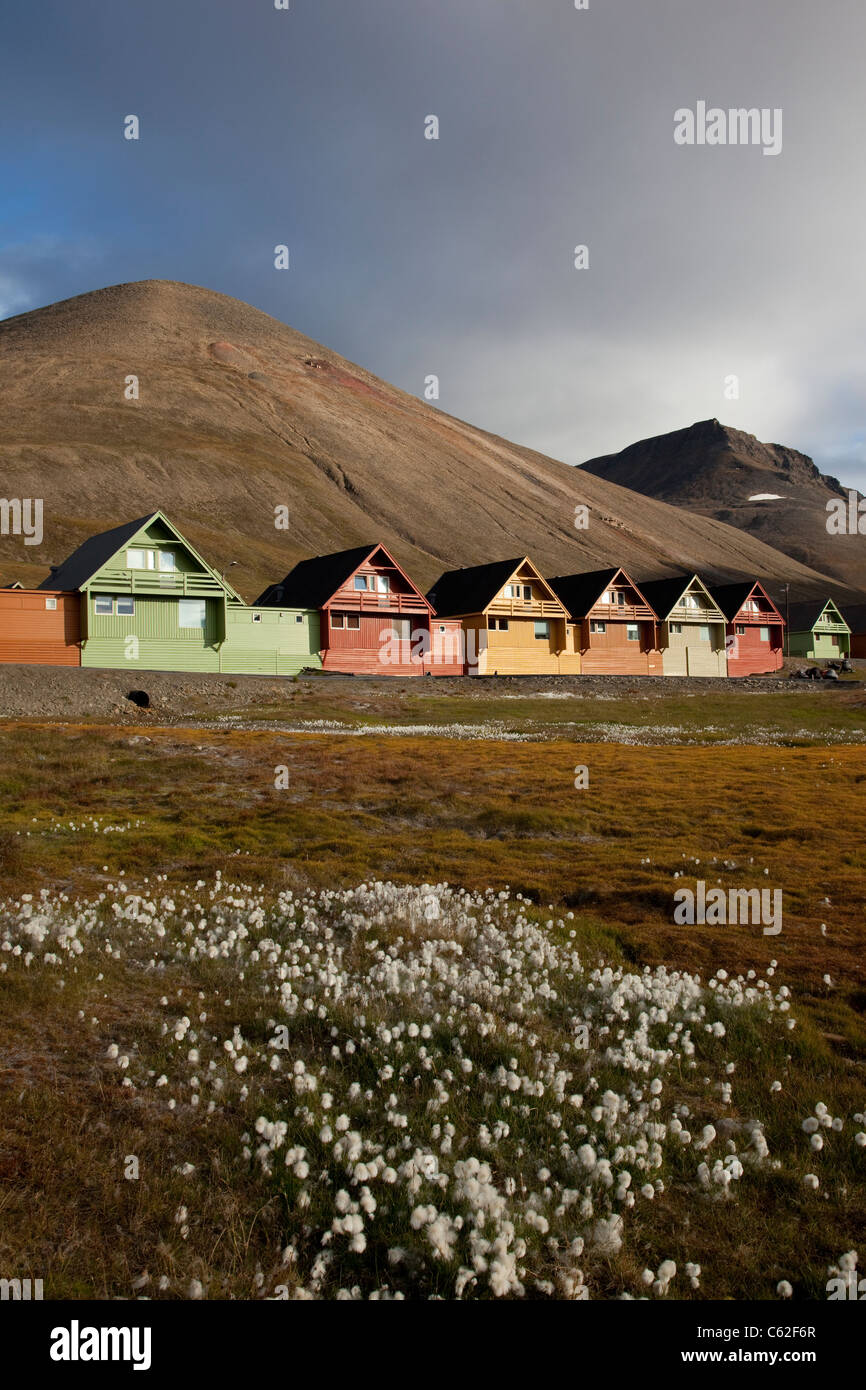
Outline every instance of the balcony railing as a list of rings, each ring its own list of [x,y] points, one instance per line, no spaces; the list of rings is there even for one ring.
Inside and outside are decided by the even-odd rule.
[[[338,611],[386,612],[424,614],[429,612],[426,602],[418,595],[395,592],[382,593],[376,592],[357,591],[337,596],[329,606]]]
[[[560,604],[552,601],[536,599],[529,600],[496,598],[489,606],[488,613],[497,616],[507,616],[533,618],[540,617],[564,618],[563,610]]]
[[[104,593],[114,593],[118,592],[158,594],[163,593],[182,596],[210,596],[221,595],[224,591],[219,581],[209,575],[197,573],[163,572],[148,570],[133,570],[125,569],[99,576],[90,586],[91,592]]]
[[[598,603],[593,607],[591,615],[592,620],[612,621],[618,619],[633,621],[653,621],[653,616],[645,606],[606,604]]]

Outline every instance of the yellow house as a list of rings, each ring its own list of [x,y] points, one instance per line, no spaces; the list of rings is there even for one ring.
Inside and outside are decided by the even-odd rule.
[[[527,557],[445,572],[426,595],[440,618],[461,619],[464,647],[464,673],[478,675],[580,674],[579,636],[581,624],[573,624],[568,613],[549,584]]]

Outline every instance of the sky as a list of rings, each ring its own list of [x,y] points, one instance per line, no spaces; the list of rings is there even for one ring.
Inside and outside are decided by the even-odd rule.
[[[847,485],[866,489],[866,91],[866,5],[860,0],[597,0],[578,10],[573,0],[291,0],[279,11],[272,0],[4,0],[0,13],[0,318],[118,282],[161,277],[201,285],[247,301],[413,394],[423,396],[427,376],[439,377],[441,410],[573,464],[708,417],[804,451]],[[766,155],[763,144],[676,142],[677,113],[699,104],[780,112],[781,149]],[[289,270],[274,268],[276,245],[289,246]],[[139,117],[140,139],[123,138],[128,115]],[[430,115],[439,118],[438,140],[424,138]],[[588,265],[575,268],[577,246],[586,246]]]

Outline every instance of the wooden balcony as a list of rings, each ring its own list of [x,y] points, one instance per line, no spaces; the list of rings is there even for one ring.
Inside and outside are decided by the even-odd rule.
[[[346,611],[372,613],[381,612],[387,613],[425,615],[429,613],[429,607],[423,598],[415,594],[393,592],[385,593],[361,591],[346,591],[336,596],[327,607],[339,611]]]
[[[654,621],[653,616],[645,606],[609,604],[600,604],[595,604],[588,617],[592,620],[611,621],[620,620],[633,622],[638,621]]]
[[[125,569],[98,576],[89,586],[91,593],[167,594],[175,596],[206,597],[221,596],[225,591],[218,580],[207,574],[199,573],[163,572],[151,570]]]
[[[523,617],[528,619],[543,618],[562,619],[566,616],[563,611],[563,606],[556,602],[535,599],[531,600],[496,598],[489,606],[487,611],[491,616]]]

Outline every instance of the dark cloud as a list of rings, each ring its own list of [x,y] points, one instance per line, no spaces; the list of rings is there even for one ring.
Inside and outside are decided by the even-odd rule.
[[[246,299],[417,394],[430,371],[441,376],[442,408],[572,462],[708,415],[813,453],[821,466],[865,487],[864,388],[863,162],[860,111],[866,14],[859,0],[819,7],[805,0],[593,0],[584,12],[565,0],[293,0],[286,14],[266,0],[152,0],[143,6],[103,0],[7,7],[3,20],[3,190],[0,314],[8,314],[120,280],[161,276],[198,283]],[[700,100],[723,107],[783,108],[783,150],[775,159],[752,147],[677,147],[673,113]],[[282,241],[291,246],[292,271],[274,272],[272,247]],[[123,116],[141,116],[141,141],[122,140]],[[590,246],[589,270],[571,265],[576,243]],[[441,122],[439,142],[424,140],[424,117]],[[740,379],[739,401],[723,395],[730,373]]]

